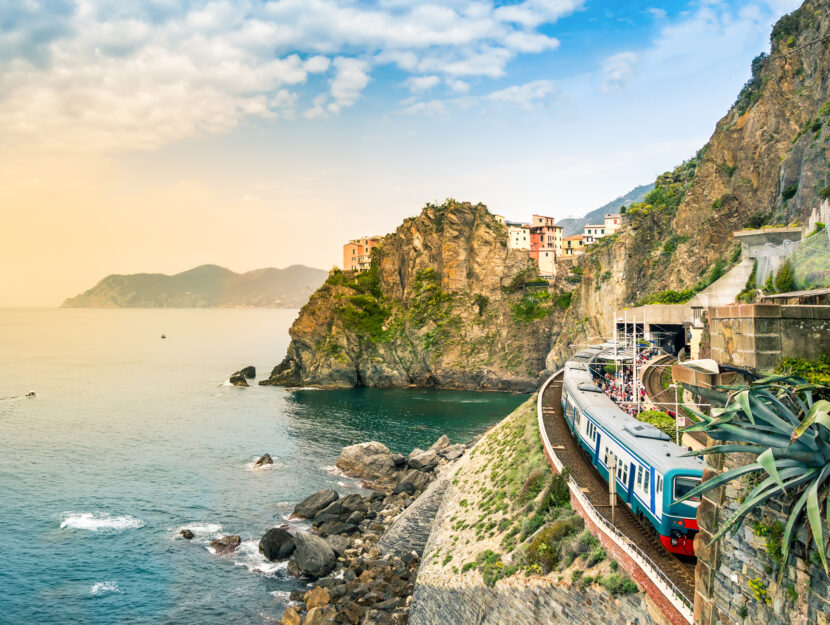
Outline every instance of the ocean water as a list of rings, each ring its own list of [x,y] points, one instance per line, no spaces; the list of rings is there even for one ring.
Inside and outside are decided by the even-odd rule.
[[[284,523],[296,502],[320,488],[333,487],[343,492],[359,492],[359,484],[331,470],[342,446],[375,439],[402,453],[430,443],[445,432],[455,441],[464,441],[506,416],[524,398],[505,394],[414,390],[291,391],[274,387],[235,388],[223,384],[232,371],[253,363],[262,377],[283,355],[288,343],[288,329],[296,310],[0,310],[0,528],[4,542],[0,572],[0,622],[7,624],[168,624],[270,623],[282,613],[290,590],[303,584],[286,576],[283,566],[265,561],[257,552],[257,542],[267,528]],[[229,533],[239,534],[244,542],[233,556],[215,556],[208,548],[209,539]],[[276,461],[271,468],[252,470],[253,459],[267,451]],[[177,533],[186,526],[197,534],[194,541],[182,540]]]

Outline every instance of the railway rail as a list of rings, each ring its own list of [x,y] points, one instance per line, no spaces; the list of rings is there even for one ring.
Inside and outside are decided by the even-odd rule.
[[[619,499],[612,517],[607,484],[583,454],[582,449],[574,439],[565,421],[561,406],[562,376],[561,372],[544,388],[540,403],[542,413],[540,421],[557,458],[570,470],[570,475],[578,488],[605,524],[614,530],[617,536],[645,558],[682,601],[689,607],[694,594],[694,577],[695,558],[678,556],[669,552],[662,546],[653,530],[638,519]]]

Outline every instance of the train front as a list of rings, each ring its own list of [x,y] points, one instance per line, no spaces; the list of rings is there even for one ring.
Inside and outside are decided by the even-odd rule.
[[[702,471],[698,469],[688,469],[684,468],[671,470],[664,476],[663,489],[663,515],[660,531],[660,540],[667,550],[674,553],[691,556],[695,555],[693,541],[699,529],[696,517],[700,499],[696,496],[678,504],[678,500],[695,487],[701,483]]]

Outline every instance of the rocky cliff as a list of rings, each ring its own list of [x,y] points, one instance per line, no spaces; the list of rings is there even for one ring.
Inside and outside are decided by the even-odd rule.
[[[527,253],[508,249],[506,228],[483,206],[449,200],[441,206],[427,205],[419,216],[407,219],[394,233],[384,237],[374,254],[371,271],[356,275],[334,271],[310,300],[290,329],[291,342],[285,359],[276,367],[266,384],[336,387],[369,386],[386,387],[416,385],[454,388],[528,390],[534,389],[550,345],[552,331],[570,301],[569,294],[525,284],[537,275]]]
[[[613,311],[642,301],[683,302],[720,276],[730,265],[738,261],[740,252],[731,234],[738,229],[773,224],[804,223],[813,209],[830,194],[830,25],[830,0],[808,0],[798,10],[780,19],[771,32],[771,54],[761,54],[752,62],[752,75],[729,112],[719,121],[709,142],[692,159],[658,178],[655,189],[626,211],[626,227],[615,235],[601,240],[583,259],[576,271],[582,278],[560,334],[556,336],[547,363],[550,368],[556,367],[572,350],[567,346],[609,333]]]

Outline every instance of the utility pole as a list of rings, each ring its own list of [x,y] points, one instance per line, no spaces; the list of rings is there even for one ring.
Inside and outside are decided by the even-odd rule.
[[[616,456],[612,454],[609,464],[609,496],[611,509],[612,525],[616,524],[615,523],[616,492],[616,465],[617,461]]]

